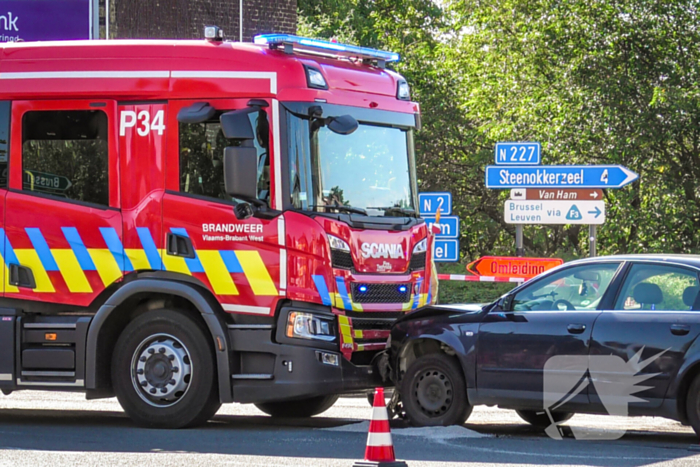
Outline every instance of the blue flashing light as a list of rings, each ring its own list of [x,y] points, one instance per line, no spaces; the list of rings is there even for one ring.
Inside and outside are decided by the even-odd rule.
[[[400,293],[404,293],[408,290],[406,286],[404,285],[401,286],[400,285],[398,289]]]
[[[331,54],[336,56],[351,57],[366,59],[380,60],[386,62],[398,62],[400,58],[398,53],[384,51],[368,48],[303,37],[293,35],[281,34],[266,34],[254,36],[254,43],[260,45],[281,45],[290,44],[299,50],[314,53]]]
[[[358,290],[362,293],[363,293],[367,292],[368,288],[366,285],[360,285],[358,288]]]

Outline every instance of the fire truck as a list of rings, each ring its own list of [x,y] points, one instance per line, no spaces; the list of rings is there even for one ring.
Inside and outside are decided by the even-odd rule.
[[[252,44],[225,42],[218,27],[206,27],[205,40],[139,40],[13,43],[0,48],[0,251],[3,263],[0,314],[0,387],[4,394],[29,389],[85,392],[88,399],[116,396],[127,414],[142,426],[178,428],[205,422],[226,402],[252,403],[271,416],[310,416],[328,409],[340,394],[365,390],[382,383],[375,357],[385,347],[391,324],[399,316],[433,301],[437,288],[431,255],[432,235],[418,215],[413,135],[420,122],[418,105],[410,100],[407,81],[385,66],[399,58],[395,53],[287,35],[259,35]]]

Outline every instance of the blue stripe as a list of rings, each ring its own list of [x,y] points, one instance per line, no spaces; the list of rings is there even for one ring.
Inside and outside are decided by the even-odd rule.
[[[347,288],[345,284],[344,278],[337,276],[335,278],[338,291],[340,295],[344,305],[344,309],[348,310],[352,310],[352,304],[350,299],[347,293]]]
[[[312,275],[312,277],[318,292],[321,297],[322,303],[324,305],[330,305],[332,304],[330,295],[324,277],[321,275]]]
[[[151,234],[149,228],[145,227],[137,227],[137,233],[150,265],[153,270],[162,270],[162,259],[154,242]]]
[[[80,266],[83,271],[95,271],[96,269],[95,265],[90,256],[88,251],[83,242],[76,228],[72,227],[62,227],[62,231],[64,235],[75,255],[78,261]]]
[[[41,261],[43,266],[46,271],[60,271],[54,259],[50,249],[43,236],[39,228],[24,228],[31,242]]]
[[[229,273],[244,273],[243,269],[234,251],[228,250],[221,250],[219,252],[222,259]]]
[[[195,258],[184,258],[187,265],[191,273],[201,273],[205,272],[203,267],[195,250]],[[171,232],[177,235],[189,238],[187,231],[183,228],[170,228]]]
[[[15,264],[19,265],[18,259],[16,256],[8,238],[6,237],[4,229],[0,227],[0,241],[4,248],[3,256],[5,261],[5,265]]]
[[[416,282],[418,285],[418,294],[417,292],[414,296],[414,302],[412,306],[412,309],[414,309],[418,307],[419,302],[420,292],[422,281],[422,279],[418,279]]]
[[[122,271],[127,272],[134,270],[131,262],[127,256],[125,255],[123,245],[115,229],[110,227],[100,227],[99,229],[106,244],[109,250]]]

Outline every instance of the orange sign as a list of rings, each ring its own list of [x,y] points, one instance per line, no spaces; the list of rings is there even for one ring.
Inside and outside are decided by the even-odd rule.
[[[558,266],[564,263],[563,259],[553,258],[535,258],[513,257],[499,257],[485,256],[467,265],[467,270],[472,273],[479,276],[531,278],[543,272]]]

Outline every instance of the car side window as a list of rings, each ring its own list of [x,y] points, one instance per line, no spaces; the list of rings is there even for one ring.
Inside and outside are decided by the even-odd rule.
[[[700,291],[697,272],[682,267],[667,265],[659,265],[644,263],[638,263],[632,265],[619,294],[616,301],[615,310],[646,310],[669,311],[686,311],[692,309]]]
[[[620,262],[610,263],[582,265],[565,269],[541,279],[519,291],[514,297],[512,309],[516,311],[595,310],[598,306],[617,270]]]
[[[180,177],[180,192],[232,201],[231,197],[226,194],[224,186],[223,159],[224,147],[239,145],[238,141],[225,138],[221,129],[221,125],[218,119],[200,123],[179,123]],[[253,142],[258,155],[258,199],[269,203],[270,187],[270,168],[268,136],[269,128],[264,110],[249,115],[253,127],[256,131],[257,136]]]

